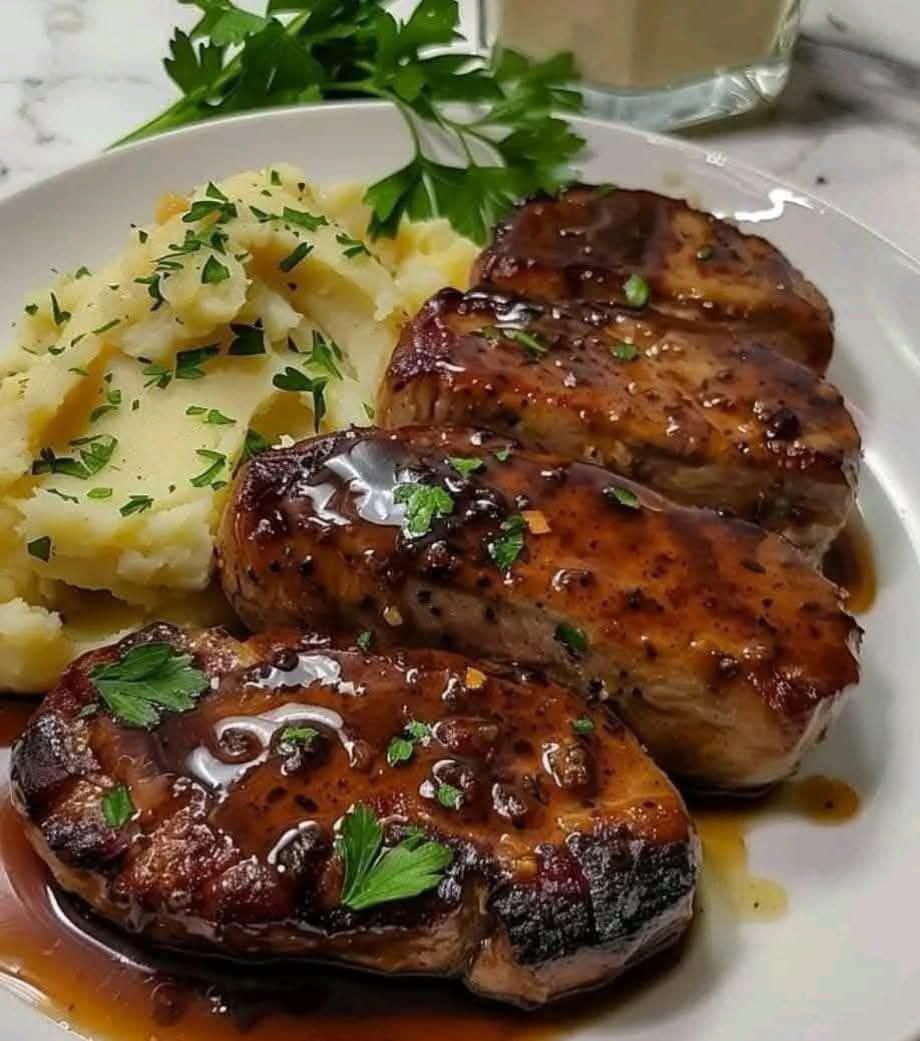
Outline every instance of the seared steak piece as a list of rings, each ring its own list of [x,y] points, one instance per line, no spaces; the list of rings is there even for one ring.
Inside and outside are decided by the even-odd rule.
[[[76,661],[43,703],[12,753],[14,797],[35,846],[62,886],[118,925],[158,942],[239,957],[315,957],[386,972],[457,975],[480,994],[523,1005],[539,1004],[604,982],[679,937],[690,919],[699,845],[679,795],[622,724],[602,706],[591,710],[571,691],[509,673],[486,672],[461,656],[426,649],[379,656],[290,633],[266,634],[241,644],[220,631],[184,633],[162,624]],[[112,711],[97,670],[108,662],[140,674],[137,649],[166,654],[166,665],[136,682],[129,700],[164,684],[163,668],[197,672],[200,690],[184,711],[163,710],[159,721],[128,726],[124,701]],[[403,842],[389,877],[345,896],[348,874],[359,862],[350,828],[360,815],[383,839],[381,866]],[[430,840],[441,860],[427,891],[406,895],[412,857]]]
[[[825,731],[843,692],[859,676],[852,646],[859,627],[841,610],[838,589],[813,570],[789,543],[746,522],[725,519],[711,511],[673,506],[659,496],[600,467],[522,451],[507,439],[468,430],[417,427],[387,433],[366,429],[324,436],[255,457],[238,475],[218,536],[218,565],[226,594],[251,629],[300,624],[391,630],[400,641],[449,647],[481,657],[546,669],[553,678],[611,703],[665,769],[706,787],[753,789],[789,775],[806,749]]]
[[[832,313],[825,297],[774,246],[757,236],[743,234],[732,224],[690,207],[686,202],[647,191],[577,186],[562,191],[557,198],[539,197],[523,203],[496,230],[493,243],[482,253],[474,268],[473,283],[548,301],[578,298],[625,303],[642,298],[638,285],[629,293],[625,285],[630,276],[638,276],[648,285],[650,306],[680,317],[745,323],[747,336],[823,373],[830,359],[833,345]]]
[[[377,412],[384,427],[429,422],[480,426],[515,437],[528,448],[599,462],[682,503],[724,510],[779,532],[818,558],[844,523],[853,498],[860,446],[859,436],[838,391],[807,368],[743,336],[743,327],[690,321],[650,310],[640,312],[604,305],[545,305],[481,291],[464,294],[448,289],[435,296],[406,328],[390,363]]]

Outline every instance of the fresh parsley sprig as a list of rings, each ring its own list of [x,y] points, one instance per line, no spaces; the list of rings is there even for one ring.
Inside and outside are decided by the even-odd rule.
[[[135,140],[190,123],[253,109],[325,100],[369,98],[391,101],[404,117],[415,152],[410,163],[368,188],[365,198],[372,211],[368,232],[373,237],[394,235],[403,216],[414,220],[443,215],[459,232],[479,241],[516,198],[541,190],[553,190],[570,178],[569,165],[585,143],[559,115],[581,110],[581,94],[566,87],[576,77],[570,55],[559,55],[537,63],[507,49],[491,58],[454,48],[460,38],[458,0],[422,0],[407,21],[398,21],[388,10],[394,0],[268,0],[264,14],[249,13],[229,0],[181,0],[203,13],[189,33],[176,29],[164,65],[183,97],[118,143]],[[465,161],[460,166],[435,160],[426,142],[433,135],[448,139]]]
[[[454,855],[450,847],[417,834],[411,835],[395,846],[382,852],[383,831],[373,812],[365,804],[359,804],[343,818],[337,849],[344,865],[344,877],[340,903],[353,910],[363,910],[382,903],[410,898],[434,888],[439,884]]]

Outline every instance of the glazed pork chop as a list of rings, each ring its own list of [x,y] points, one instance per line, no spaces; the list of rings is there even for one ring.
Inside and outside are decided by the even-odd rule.
[[[365,429],[324,436],[254,458],[237,477],[218,535],[218,565],[225,593],[244,622],[254,629],[293,625],[356,626],[416,644],[450,647],[480,657],[545,669],[553,679],[610,702],[665,770],[706,787],[737,790],[760,788],[789,774],[810,745],[821,736],[859,671],[852,647],[859,627],[840,607],[839,590],[810,568],[798,552],[778,536],[707,510],[682,508],[598,466],[522,451],[509,439],[464,429],[418,428],[387,432]]]
[[[430,649],[375,655],[291,633],[267,634],[241,644],[219,630],[187,633],[162,624],[77,660],[42,704],[12,754],[14,797],[33,843],[62,886],[119,926],[167,945],[247,958],[319,958],[385,972],[456,975],[483,995],[523,1005],[536,1005],[609,981],[627,967],[677,939],[691,918],[699,846],[680,797],[622,724],[603,708],[589,709],[571,691],[509,673],[487,672],[460,656]]]
[[[595,461],[652,487],[677,502],[727,511],[781,533],[813,557],[820,558],[845,521],[855,490],[860,438],[838,391],[807,368],[743,336],[743,327],[702,323],[648,310],[641,312],[604,305],[546,305],[483,291],[462,294],[449,288],[438,293],[406,328],[389,364],[377,412],[384,427],[428,422],[478,426],[513,436],[529,448]]]
[[[833,316],[825,297],[772,245],[758,236],[744,234],[730,223],[690,207],[686,202],[647,191],[574,185],[553,197],[539,197],[520,204],[497,228],[491,245],[483,252],[474,267],[472,283],[541,300],[587,299],[645,306],[640,278],[649,289],[648,302],[653,308],[681,317],[745,324],[745,336],[824,373],[833,347]]]

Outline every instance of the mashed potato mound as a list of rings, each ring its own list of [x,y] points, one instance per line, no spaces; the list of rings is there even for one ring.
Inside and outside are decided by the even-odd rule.
[[[227,619],[227,608],[211,585],[213,539],[228,483],[240,461],[279,439],[369,422],[380,381],[402,325],[427,297],[444,285],[465,286],[475,247],[440,220],[404,225],[395,240],[366,241],[367,213],[360,184],[312,187],[297,168],[281,165],[203,186],[187,197],[172,194],[161,200],[153,225],[132,229],[124,253],[96,273],[80,267],[27,299],[14,343],[0,362],[0,689],[22,692],[45,690],[74,656],[154,617],[190,624],[214,624]]]

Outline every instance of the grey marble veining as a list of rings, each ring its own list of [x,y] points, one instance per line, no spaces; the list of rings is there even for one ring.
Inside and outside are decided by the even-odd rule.
[[[695,131],[691,137],[810,190],[847,211],[913,254],[920,256],[920,65],[904,59],[920,50],[920,11],[913,0],[875,0],[870,20],[859,0],[815,0],[808,12],[805,37],[798,44],[790,84],[777,106],[766,113]],[[0,38],[0,197],[93,155],[167,105],[175,94],[160,65],[174,24],[189,25],[196,12],[174,0],[25,0],[3,0],[5,32]]]

